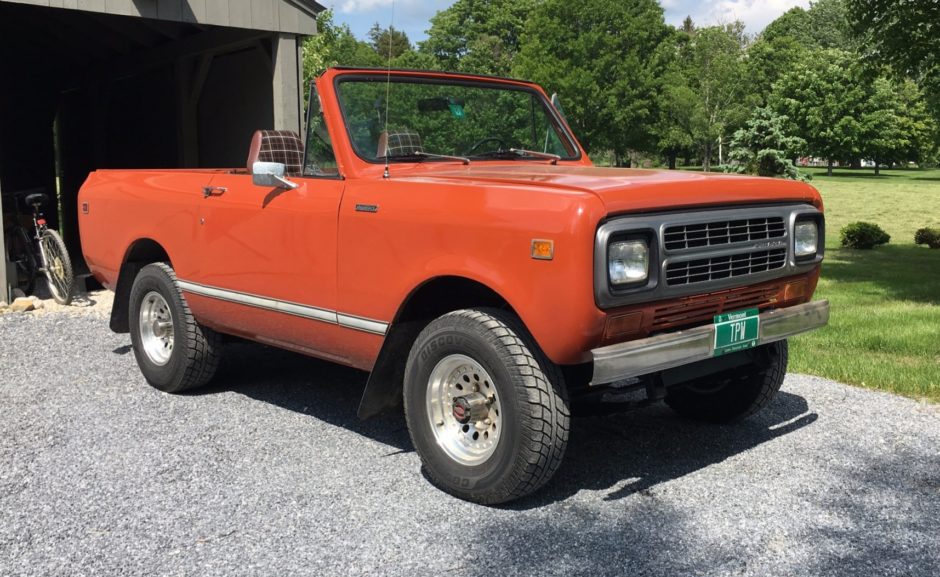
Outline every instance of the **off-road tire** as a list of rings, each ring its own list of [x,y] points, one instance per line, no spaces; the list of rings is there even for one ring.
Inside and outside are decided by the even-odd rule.
[[[497,504],[520,498],[542,487],[556,472],[563,458],[568,439],[570,414],[567,395],[560,370],[545,357],[521,323],[514,315],[495,309],[467,309],[448,313],[431,322],[418,336],[410,352],[405,371],[404,394],[405,413],[412,440],[430,480],[442,490],[465,500],[486,504]],[[501,435],[491,456],[483,463],[472,465],[462,464],[447,454],[436,441],[428,407],[431,373],[441,360],[454,355],[465,355],[480,364],[491,377],[498,393],[501,408]]]
[[[782,385],[787,370],[788,358],[788,343],[784,340],[768,344],[743,353],[752,356],[752,362],[740,367],[698,379],[669,389],[664,402],[680,415],[692,419],[716,423],[736,422],[752,415],[769,404]]]
[[[165,263],[153,263],[143,267],[136,276],[130,292],[129,312],[130,332],[134,353],[141,371],[150,385],[164,392],[175,393],[205,385],[214,375],[221,359],[222,339],[218,333],[196,322],[179,288],[174,270]],[[162,296],[168,306],[173,322],[173,345],[167,362],[162,365],[153,362],[143,348],[140,321],[140,311],[145,297],[153,291]]]

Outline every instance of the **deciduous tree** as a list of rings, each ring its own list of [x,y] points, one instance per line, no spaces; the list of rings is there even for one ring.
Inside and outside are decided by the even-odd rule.
[[[925,93],[936,121],[940,122],[940,3],[936,0],[846,0],[850,27],[864,47],[864,57],[870,61],[889,64],[899,78],[912,77]],[[940,145],[940,133],[936,140]]]
[[[861,118],[864,111],[867,94],[853,54],[833,49],[812,52],[809,58],[784,75],[775,87],[774,109],[779,113],[787,116],[793,124],[793,132],[806,140],[809,153],[827,159],[831,176],[834,161],[859,158],[862,152],[864,135]]]
[[[730,25],[703,28],[696,31],[689,44],[689,58],[687,71],[690,87],[695,95],[698,111],[693,116],[695,122],[693,130],[696,142],[703,148],[703,170],[710,170],[715,146],[744,122],[754,104],[746,74],[745,51],[746,38],[741,22]]]
[[[529,16],[521,49],[513,69],[515,75],[531,79],[560,94],[564,103],[569,121],[579,137],[590,151],[613,150],[620,165],[630,150],[655,150],[653,128],[657,117],[659,73],[653,65],[653,54],[670,29],[664,23],[662,7],[654,0],[585,0],[578,2],[567,0],[547,0],[536,7]]]
[[[358,40],[347,25],[334,25],[332,10],[325,10],[318,15],[317,20],[318,34],[306,39],[303,46],[303,62],[305,82],[309,83],[329,67],[338,65],[351,66],[381,66],[385,64],[382,58],[368,43]]]
[[[449,70],[500,75],[507,75],[512,68],[512,63],[521,46],[521,39],[526,19],[540,0],[457,0],[453,5],[439,12],[432,18],[427,40],[421,43],[420,50],[434,56],[442,69]]]

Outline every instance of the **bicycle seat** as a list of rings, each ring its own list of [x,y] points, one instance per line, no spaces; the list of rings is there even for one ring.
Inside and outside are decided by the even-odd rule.
[[[46,204],[48,201],[48,195],[42,192],[37,192],[25,196],[24,200],[25,204],[31,206],[39,204],[40,205]]]

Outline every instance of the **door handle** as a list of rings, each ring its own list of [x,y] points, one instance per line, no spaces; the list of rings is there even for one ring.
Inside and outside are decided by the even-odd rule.
[[[207,198],[211,196],[219,196],[225,193],[228,190],[224,187],[216,186],[207,186],[203,188],[204,198]]]

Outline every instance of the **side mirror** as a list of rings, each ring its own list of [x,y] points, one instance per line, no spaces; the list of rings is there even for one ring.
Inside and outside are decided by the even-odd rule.
[[[285,170],[285,165],[281,163],[271,162],[255,162],[252,166],[252,183],[257,186],[282,188],[287,189],[294,189],[298,187],[298,184],[284,178]]]

